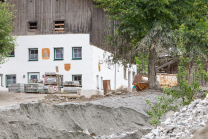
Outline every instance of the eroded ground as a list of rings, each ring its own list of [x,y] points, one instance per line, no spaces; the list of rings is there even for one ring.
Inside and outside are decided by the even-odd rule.
[[[4,138],[19,139],[23,138],[34,139],[34,138],[43,139],[49,138],[56,139],[66,139],[70,138],[75,139],[86,139],[90,138],[103,139],[111,138],[118,139],[134,138],[136,139],[149,132],[151,128],[149,124],[149,118],[145,113],[148,107],[144,99],[148,99],[154,103],[157,95],[162,95],[161,91],[147,90],[143,92],[139,92],[113,95],[105,97],[99,96],[95,96],[90,99],[83,97],[76,99],[70,99],[75,95],[65,94],[57,94],[53,95],[41,94],[16,93],[6,92],[0,92],[0,138]]]

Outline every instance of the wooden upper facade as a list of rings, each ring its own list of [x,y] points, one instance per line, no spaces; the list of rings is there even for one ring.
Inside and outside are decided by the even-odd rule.
[[[113,29],[106,31],[104,30],[108,29],[114,22],[105,17],[105,12],[101,9],[95,7],[95,3],[93,3],[93,0],[7,0],[10,4],[14,5],[16,12],[14,22],[14,28],[11,34],[16,36],[25,35],[34,35],[57,34],[71,34],[75,33],[82,34],[82,33],[86,34],[90,34],[90,44],[100,47],[103,45],[105,36],[108,34],[113,33]]]

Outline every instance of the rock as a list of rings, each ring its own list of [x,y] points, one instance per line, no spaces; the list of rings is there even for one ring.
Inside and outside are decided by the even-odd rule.
[[[194,105],[192,104],[191,103],[188,107],[188,109],[193,109]]]
[[[157,129],[153,129],[151,132],[155,134],[157,137],[159,134],[159,130]]]
[[[188,109],[185,107],[180,111],[184,112]]]
[[[144,136],[149,139],[153,139],[155,135],[153,134],[155,133],[150,133]]]
[[[168,133],[173,131],[176,127],[174,126],[167,126],[166,128],[165,126],[165,131]]]
[[[183,113],[179,116],[184,117],[188,115],[184,113]]]
[[[200,112],[197,110],[195,110],[191,113],[193,113],[193,116],[198,116],[196,115]]]
[[[86,134],[90,135],[89,131],[86,129],[82,132],[84,132]]]
[[[171,134],[170,137],[175,137],[176,135],[175,134]]]
[[[203,122],[199,124],[199,126],[204,127],[207,125]]]
[[[202,108],[204,106],[200,104],[197,104],[196,107],[198,108]]]
[[[196,104],[198,104],[201,100],[202,99],[198,99],[193,102]]]
[[[176,124],[180,125],[184,125],[182,126],[188,125],[186,123],[182,122]]]
[[[175,117],[179,115],[179,112],[175,112],[174,117],[175,115]]]
[[[166,119],[169,118],[175,117],[174,116],[174,114],[175,112],[171,110],[172,111],[168,111],[166,114]]]
[[[169,111],[166,115],[167,118],[165,122],[162,122],[160,127],[156,127],[158,128],[155,130],[153,129],[151,133],[151,134],[155,134],[154,139],[167,139],[171,138],[178,139],[187,139],[193,137],[193,133],[194,134],[194,138],[192,139],[207,139],[208,137],[208,128],[205,123],[206,122],[208,121],[208,94],[205,100],[198,99],[193,102],[188,106],[184,107],[178,112],[172,113],[174,112],[170,111],[171,114],[173,114],[173,116],[169,116]],[[200,130],[202,131],[195,132],[197,128],[200,128],[205,126],[206,130],[202,129]],[[202,136],[200,135],[198,134],[202,134]],[[196,133],[197,135],[197,136],[195,135]]]

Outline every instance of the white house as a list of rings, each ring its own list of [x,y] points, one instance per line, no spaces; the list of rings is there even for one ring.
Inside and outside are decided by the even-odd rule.
[[[59,74],[63,75],[63,81],[79,81],[82,86],[82,95],[89,96],[95,94],[103,94],[103,80],[110,80],[112,90],[122,85],[132,87],[133,76],[138,72],[135,64],[130,68],[125,69],[122,65],[116,64],[116,66],[103,61],[110,56],[110,53],[100,49],[100,45],[103,41],[106,34],[104,26],[110,27],[111,22],[104,15],[103,10],[97,9],[90,3],[93,9],[94,10],[90,10],[89,5],[86,6],[85,3],[90,1],[84,0],[78,2],[83,4],[77,7],[79,8],[71,8],[71,12],[67,9],[65,5],[69,5],[74,1],[72,0],[57,1],[45,0],[45,3],[41,3],[40,0],[30,0],[30,3],[26,0],[19,0],[15,1],[9,0],[7,1],[14,4],[17,11],[16,16],[14,29],[12,35],[17,36],[17,42],[18,46],[16,46],[14,51],[10,55],[7,62],[1,65],[0,72],[0,90],[7,90],[7,85],[15,83],[28,83],[31,78],[43,79],[45,72],[56,72]],[[77,13],[79,10],[78,19],[70,15],[74,12]],[[70,70],[66,70],[65,64],[70,64]],[[63,13],[62,9],[56,7],[60,7],[65,6],[65,10]],[[100,20],[97,19],[100,12],[102,16]],[[84,12],[82,6],[86,7]],[[69,20],[73,17],[74,20]],[[54,4],[49,4],[51,2]],[[44,12],[48,10],[49,12]]]

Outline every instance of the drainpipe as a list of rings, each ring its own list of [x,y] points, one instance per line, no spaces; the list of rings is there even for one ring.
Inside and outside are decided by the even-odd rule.
[[[115,91],[116,89],[116,62],[115,64],[115,74],[114,85]],[[114,34],[115,32],[115,19],[113,23],[114,25]],[[115,53],[116,55],[116,51],[115,49]]]

